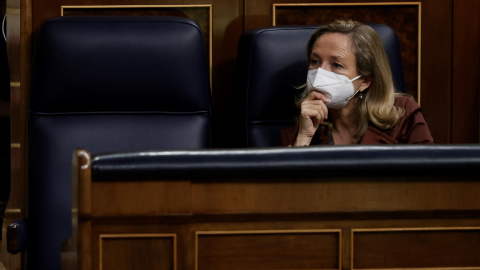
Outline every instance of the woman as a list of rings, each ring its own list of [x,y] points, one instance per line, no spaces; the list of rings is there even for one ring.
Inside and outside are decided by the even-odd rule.
[[[338,145],[351,144],[383,144],[410,143],[433,144],[433,139],[419,107],[415,100],[409,95],[395,93],[390,66],[380,38],[376,32],[370,27],[354,21],[342,21],[338,20],[330,24],[322,26],[313,34],[308,43],[307,48],[309,63],[309,69],[307,77],[307,85],[298,102],[301,111],[295,125],[281,131],[280,144],[286,146],[306,146],[320,144]]]

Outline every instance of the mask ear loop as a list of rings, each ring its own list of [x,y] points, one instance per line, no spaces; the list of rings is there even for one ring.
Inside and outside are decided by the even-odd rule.
[[[363,76],[361,75],[359,75],[350,80],[350,82],[352,82],[356,80],[361,77]]]
[[[351,100],[360,90],[357,90],[351,97],[347,99],[347,102]],[[362,99],[363,97],[362,92],[360,92],[360,95],[362,96],[358,96]]]
[[[359,75],[350,80],[350,82],[352,82],[356,80],[361,77],[363,76],[361,75]],[[351,100],[360,90],[358,89],[347,101],[347,102]],[[361,91],[358,98],[363,99],[363,95]]]
[[[7,39],[5,31],[5,26],[6,18],[7,14],[5,14],[2,21],[2,25],[1,29],[2,27],[2,33],[5,41],[6,43]]]

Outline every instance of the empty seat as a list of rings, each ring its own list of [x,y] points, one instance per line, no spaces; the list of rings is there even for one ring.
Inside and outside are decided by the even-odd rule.
[[[29,100],[28,123],[29,128],[27,198],[27,269],[61,269],[61,244],[71,236],[72,168],[71,159],[75,148],[86,148],[94,152],[137,151],[156,149],[199,149],[211,147],[211,106],[209,70],[203,37],[199,26],[191,19],[172,17],[111,17],[65,17],[50,19],[41,26],[36,42]],[[12,252],[19,252],[22,245],[18,245]]]

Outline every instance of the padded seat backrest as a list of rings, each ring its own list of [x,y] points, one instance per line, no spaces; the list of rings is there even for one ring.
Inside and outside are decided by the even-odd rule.
[[[29,147],[28,210],[27,214],[28,232],[27,269],[60,269],[60,251],[62,243],[71,235],[72,177],[72,155],[75,148],[84,148],[96,153],[103,152],[211,148],[211,105],[209,71],[202,32],[195,22],[186,18],[168,17],[111,17],[61,17],[46,21],[39,30],[35,47],[29,106]]]
[[[247,31],[240,37],[238,48],[235,76],[235,84],[232,96],[232,128],[235,138],[231,141],[236,142],[235,147],[262,147],[277,146],[280,130],[293,124],[295,119],[299,112],[294,104],[295,99],[302,90],[296,88],[305,83],[308,67],[307,50],[306,46],[311,35],[317,30],[319,26],[280,26],[255,29]],[[398,38],[394,30],[386,25],[374,24],[368,24],[379,33],[387,53],[393,74],[396,90],[400,92],[406,92],[404,75]]]

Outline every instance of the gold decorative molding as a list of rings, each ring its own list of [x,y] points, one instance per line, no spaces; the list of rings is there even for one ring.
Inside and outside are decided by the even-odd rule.
[[[67,10],[78,9],[144,9],[177,8],[208,8],[208,38],[208,51],[209,71],[210,83],[212,86],[212,75],[213,55],[212,57],[213,49],[213,44],[212,46],[213,38],[213,4],[185,4],[183,5],[83,5],[69,5],[61,6],[61,11],[60,9],[61,16],[64,16],[64,12]]]
[[[421,2],[362,2],[358,3],[273,3],[272,6],[272,25],[275,26],[276,24],[276,11],[277,7],[339,7],[346,6],[350,7],[361,6],[417,6],[418,10],[418,35],[417,66],[418,70],[417,75],[417,96],[416,98],[419,105],[421,104],[421,13]]]
[[[275,26],[276,20],[276,7],[295,6],[315,7],[322,6],[392,6],[407,5],[418,6],[419,8],[419,27],[420,29],[421,7],[421,2],[362,2],[359,3],[280,3],[276,4],[275,2],[272,6],[273,8],[273,23],[272,21],[274,27]]]
[[[338,260],[339,269],[342,269],[342,229],[286,229],[284,230],[237,230],[211,231],[195,231],[195,265],[194,269],[198,270],[198,244],[200,236],[217,235],[250,235],[254,234],[258,235],[263,234],[302,234],[325,233],[338,233],[338,246],[339,262]]]
[[[127,233],[125,234],[99,234],[99,270],[103,270],[103,254],[102,247],[104,239],[115,239],[136,238],[173,238],[173,270],[177,270],[177,238],[175,233],[158,233],[160,234],[154,233]]]
[[[442,231],[469,231],[467,230],[476,231],[480,231],[480,227],[404,227],[402,228],[355,228],[351,229],[351,244],[350,248],[351,252],[351,261],[350,269],[354,269],[354,233],[359,232],[359,233],[366,232],[380,232],[419,232],[423,231],[427,232]],[[468,270],[479,270],[480,267],[440,267],[430,268],[424,267],[410,268],[400,268],[397,267],[393,268],[380,268],[386,270],[400,269],[417,270],[436,269],[441,270]],[[360,268],[363,270],[370,270],[368,269]]]
[[[20,8],[8,8],[7,6],[6,10],[6,14],[19,15],[20,15]]]
[[[11,148],[21,148],[21,144],[19,143],[11,143]]]
[[[20,82],[10,82],[10,87],[20,87],[21,86]]]
[[[302,234],[311,233],[339,233],[341,236],[341,229],[288,229],[286,230],[235,230],[229,231],[231,230],[219,231],[195,231],[196,238],[201,235],[229,235],[250,234],[285,234],[292,233],[299,234],[304,233]]]
[[[412,231],[452,231],[459,230],[457,231],[464,230],[479,230],[480,232],[480,227],[404,227],[400,228],[355,228],[351,229],[352,235],[353,237],[353,233],[358,232],[393,232]]]
[[[5,211],[5,214],[20,213],[22,212],[21,209],[15,208],[10,208],[12,209],[7,208]]]
[[[61,6],[61,16],[63,16],[63,13],[65,9],[103,9],[107,8],[112,9],[119,8],[117,9],[126,8],[190,8],[209,7],[211,11],[212,4],[186,4],[184,5],[73,5]]]

